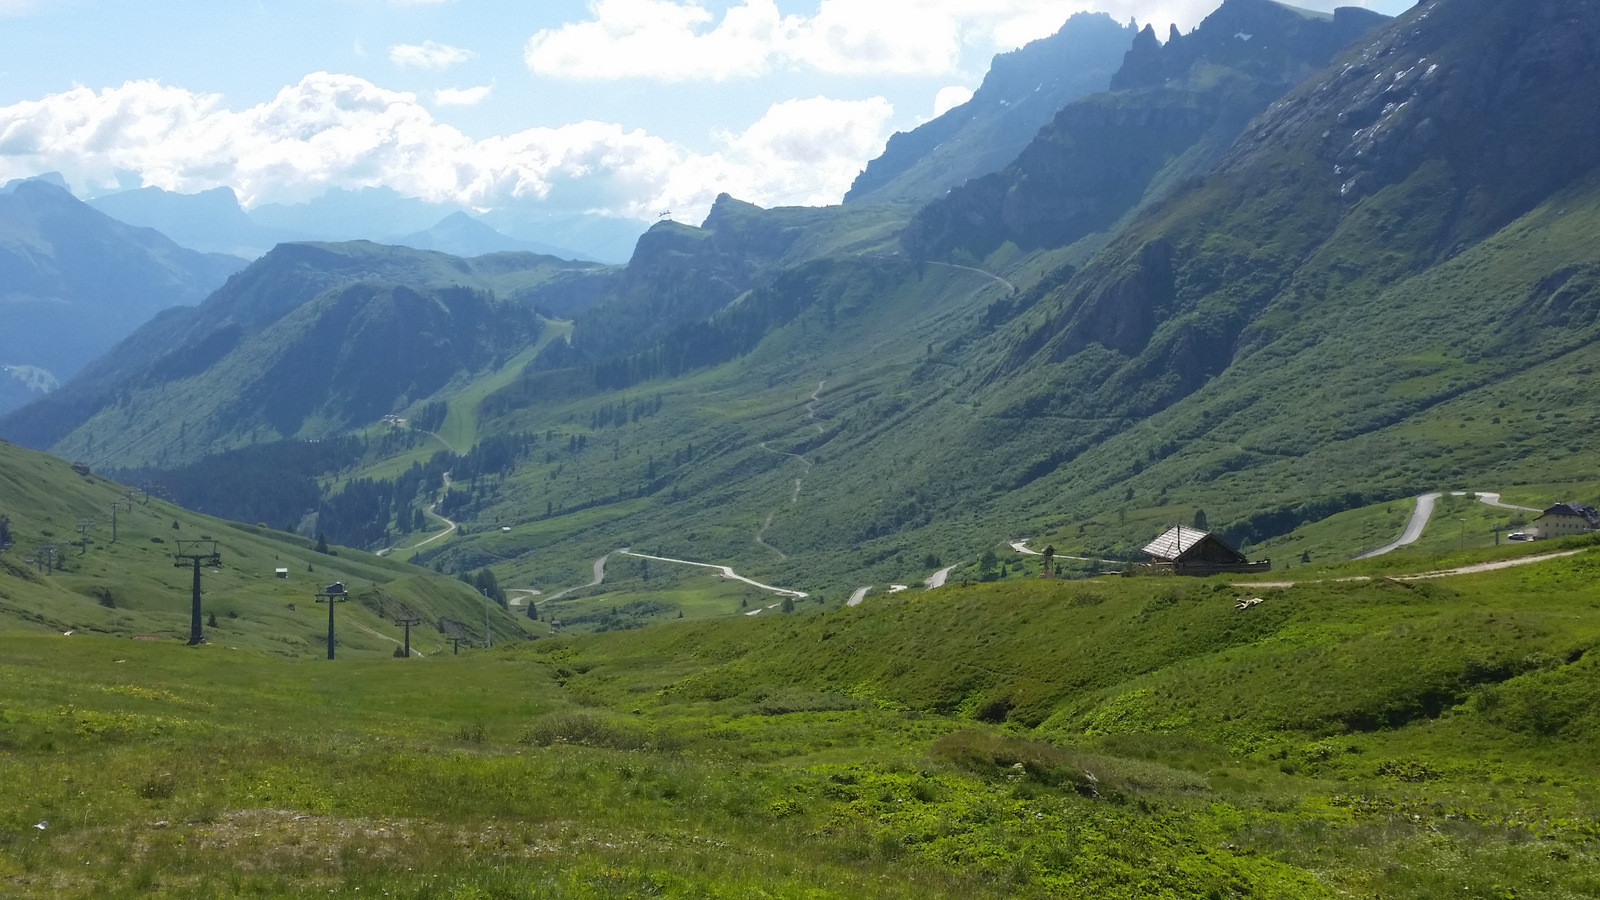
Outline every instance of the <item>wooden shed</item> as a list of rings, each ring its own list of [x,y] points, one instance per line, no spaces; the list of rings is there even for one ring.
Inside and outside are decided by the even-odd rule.
[[[1144,547],[1144,552],[1150,556],[1149,567],[1157,572],[1168,572],[1172,574],[1201,576],[1226,573],[1242,574],[1271,571],[1271,560],[1252,562],[1244,555],[1211,533],[1191,527],[1175,526]]]

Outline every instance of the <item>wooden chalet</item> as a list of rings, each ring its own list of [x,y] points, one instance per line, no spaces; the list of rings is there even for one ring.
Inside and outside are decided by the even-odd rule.
[[[1240,552],[1208,532],[1191,527],[1175,526],[1154,540],[1143,549],[1151,560],[1144,568],[1152,574],[1168,574],[1198,576],[1221,574],[1251,574],[1271,571],[1271,560],[1252,562]]]

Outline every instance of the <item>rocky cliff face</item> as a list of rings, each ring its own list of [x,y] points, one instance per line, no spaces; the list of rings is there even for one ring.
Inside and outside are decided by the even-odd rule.
[[[1149,414],[1191,393],[1245,356],[1270,347],[1299,320],[1369,298],[1455,258],[1562,191],[1580,191],[1600,166],[1600,23],[1589,0],[1553,0],[1513,5],[1487,0],[1431,0],[1345,52],[1253,121],[1214,168],[1146,210],[1070,282],[1036,309],[1041,320],[1006,364],[1015,369],[1064,364],[1086,353],[1100,354],[1099,383],[1065,394],[1077,414]],[[1529,295],[1493,332],[1517,331],[1531,347],[1553,321],[1577,330],[1592,322],[1594,280],[1583,265],[1546,271],[1528,263]],[[1507,349],[1503,341],[1473,351],[1486,358]]]
[[[1082,13],[1071,17],[1057,34],[995,58],[982,85],[968,102],[911,131],[893,135],[883,155],[869,163],[844,199],[847,204],[893,201],[929,202],[967,181],[1003,167],[1016,156],[1059,109],[1075,100],[1106,89],[1135,33],[1129,26],[1120,25],[1107,15]]]
[[[1163,46],[1149,27],[1139,34],[1107,93],[1081,100],[1062,109],[1010,166],[972,182],[920,211],[905,236],[907,251],[922,258],[982,258],[1007,241],[1025,249],[1063,246],[1110,227],[1152,194],[1152,188],[1210,168],[1254,116],[1332,58],[1339,49],[1387,19],[1376,14],[1349,9],[1331,17],[1315,16],[1265,0],[1229,0],[1189,35],[1174,34]]]
[[[1292,145],[1314,154],[1336,181],[1340,198],[1351,203],[1401,181],[1429,160],[1443,160],[1469,193],[1452,233],[1467,241],[1508,220],[1600,162],[1600,16],[1590,0],[1546,0],[1513,4],[1468,0],[1428,0],[1411,13],[1386,38],[1342,59],[1336,67],[1278,102],[1243,135],[1221,171],[1247,171]]]

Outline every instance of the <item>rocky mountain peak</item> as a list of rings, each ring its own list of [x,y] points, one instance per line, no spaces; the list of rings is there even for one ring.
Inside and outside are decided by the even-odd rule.
[[[1240,169],[1290,143],[1303,142],[1337,176],[1340,195],[1351,202],[1402,179],[1428,159],[1443,159],[1461,180],[1474,184],[1483,226],[1499,225],[1600,161],[1600,19],[1591,0],[1543,0],[1515,5],[1486,0],[1430,0],[1274,106],[1244,135],[1229,159],[1227,168]]]

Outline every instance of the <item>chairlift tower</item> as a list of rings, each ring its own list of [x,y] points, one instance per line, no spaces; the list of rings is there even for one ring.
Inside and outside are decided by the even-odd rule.
[[[396,624],[403,625],[405,629],[404,650],[406,658],[410,659],[411,653],[409,636],[412,625],[420,624],[422,620],[416,617],[400,617],[395,620]]]
[[[201,586],[201,565],[221,566],[221,559],[216,540],[179,540],[174,555],[176,568],[192,567],[193,573],[191,615],[191,631],[188,644],[192,646],[204,642],[201,620],[202,593]]]
[[[349,598],[345,585],[341,582],[336,582],[329,585],[316,595],[318,603],[327,603],[328,609],[327,660],[335,660],[335,638],[334,607],[336,602],[347,602]]]

